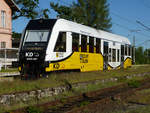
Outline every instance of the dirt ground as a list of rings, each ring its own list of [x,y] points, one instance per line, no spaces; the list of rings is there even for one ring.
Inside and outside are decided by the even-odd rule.
[[[143,89],[145,90],[141,90],[133,93],[134,94],[128,94],[130,95],[126,98],[122,97],[124,98],[123,100],[119,98],[114,99],[112,98],[110,102],[110,99],[108,104],[106,99],[105,102],[100,101],[95,103],[89,104],[89,105],[84,107],[81,109],[76,111],[76,110],[67,113],[150,113],[150,89]]]

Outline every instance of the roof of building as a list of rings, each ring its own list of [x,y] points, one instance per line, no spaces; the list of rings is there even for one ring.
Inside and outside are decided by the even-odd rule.
[[[10,7],[13,11],[20,11],[20,9],[19,8],[13,0],[5,0],[5,1]]]

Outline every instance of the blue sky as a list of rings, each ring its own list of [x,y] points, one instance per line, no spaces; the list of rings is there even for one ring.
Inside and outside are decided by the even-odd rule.
[[[150,31],[149,31],[135,21],[139,21],[145,25],[145,26],[150,27],[150,13],[149,15],[150,7],[150,0],[108,0],[108,2],[110,5],[109,7],[110,11],[110,15],[112,19],[112,27],[111,29],[113,33],[121,35],[127,37],[132,43],[133,41],[133,36],[135,36],[136,44],[138,46],[143,46],[146,48],[150,48],[150,41],[147,40],[150,40]],[[40,0],[40,4],[39,7],[42,8],[47,8],[51,9],[51,12],[50,17],[52,18],[56,18],[56,15],[57,13],[53,11],[50,7],[49,3],[50,1],[57,2],[58,2],[63,5],[70,5],[73,0]],[[13,22],[13,31],[20,32],[24,29],[29,20],[24,18],[20,18],[14,21]],[[77,0],[74,0],[75,1]],[[143,43],[144,42],[146,43]]]

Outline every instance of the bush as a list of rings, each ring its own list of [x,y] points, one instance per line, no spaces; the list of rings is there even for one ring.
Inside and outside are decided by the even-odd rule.
[[[122,76],[117,78],[119,79],[116,81],[121,82],[125,82],[127,80],[126,76]]]
[[[27,113],[42,113],[41,109],[36,107],[27,107],[26,110]]]
[[[78,107],[82,107],[87,105],[91,103],[88,101],[84,101],[82,102],[78,105]]]
[[[128,86],[132,88],[137,88],[141,86],[141,83],[139,81],[135,80],[131,80],[128,82]]]

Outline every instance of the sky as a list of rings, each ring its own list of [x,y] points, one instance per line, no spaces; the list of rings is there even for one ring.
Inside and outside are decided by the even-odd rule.
[[[116,34],[121,35],[127,37],[133,44],[133,37],[135,37],[135,44],[138,48],[138,46],[142,46],[145,48],[150,48],[150,29],[149,30],[150,26],[150,0],[108,0],[110,15],[110,16],[112,19],[112,26],[111,31]],[[56,18],[57,13],[53,11],[50,7],[50,1],[55,3],[57,2],[63,5],[69,6],[72,2],[72,1],[76,2],[76,0],[39,0],[40,2],[39,7],[44,9],[45,8],[49,8],[50,10],[50,18]],[[21,17],[22,18],[16,19],[18,20],[13,21],[13,31],[15,31],[21,33],[27,24],[29,20]],[[147,29],[144,27],[140,24],[139,25],[139,21],[141,23],[148,28]]]

